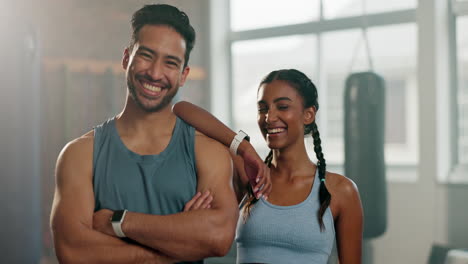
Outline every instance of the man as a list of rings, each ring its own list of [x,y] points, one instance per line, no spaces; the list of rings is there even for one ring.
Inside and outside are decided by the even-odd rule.
[[[131,45],[125,50],[122,63],[125,70],[128,90],[125,107],[121,113],[83,136],[68,143],[58,157],[56,172],[56,189],[51,217],[51,223],[57,256],[61,263],[171,263],[179,261],[198,261],[209,256],[221,256],[227,253],[233,240],[238,214],[236,199],[231,183],[232,169],[229,151],[219,143],[199,133],[175,116],[171,110],[171,102],[179,87],[184,85],[190,69],[187,65],[195,37],[195,33],[185,13],[170,5],[147,5],[134,14],[132,20],[133,33]],[[187,210],[183,212],[184,206],[193,196],[199,210]]]

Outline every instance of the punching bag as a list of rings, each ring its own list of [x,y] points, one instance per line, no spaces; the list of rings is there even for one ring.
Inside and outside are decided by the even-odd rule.
[[[380,236],[385,232],[387,224],[387,195],[385,173],[384,150],[385,106],[385,90],[383,78],[373,72],[362,72],[351,74],[346,81],[344,102],[345,108],[345,123],[344,127],[345,143],[345,175],[354,181],[358,187],[363,207],[364,215],[364,238],[374,238]]]

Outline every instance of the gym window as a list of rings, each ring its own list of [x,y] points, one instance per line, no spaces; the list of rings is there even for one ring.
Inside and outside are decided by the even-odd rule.
[[[374,71],[385,79],[386,87],[386,118],[385,145],[386,163],[390,165],[407,166],[416,166],[418,162],[417,81],[417,49],[416,0],[386,1],[365,1],[351,0],[329,1],[293,0],[285,4],[281,1],[263,1],[230,0],[231,26],[229,36],[231,50],[232,110],[232,128],[242,129],[250,133],[252,142],[260,154],[265,155],[268,150],[256,124],[256,98],[259,82],[270,71],[282,68],[296,68],[304,72],[311,78],[318,88],[320,108],[317,121],[323,142],[328,165],[342,167],[344,153],[343,130],[343,107],[345,80],[350,73],[370,70],[361,27],[366,27]],[[313,156],[312,142],[307,140],[308,152]]]

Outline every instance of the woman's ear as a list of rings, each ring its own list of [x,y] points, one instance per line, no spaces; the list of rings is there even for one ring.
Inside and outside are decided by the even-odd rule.
[[[315,121],[316,111],[315,107],[313,106],[304,109],[304,125],[308,125],[314,122]]]

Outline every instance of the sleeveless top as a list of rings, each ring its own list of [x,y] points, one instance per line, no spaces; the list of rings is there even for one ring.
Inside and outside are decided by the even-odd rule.
[[[160,215],[174,214],[183,211],[184,205],[196,194],[197,181],[194,146],[195,140],[195,129],[177,117],[174,130],[168,145],[162,152],[156,155],[140,155],[128,149],[124,144],[119,135],[115,125],[117,121],[113,118],[94,128],[93,175],[93,186],[95,198],[95,211],[102,209],[119,210],[126,209],[133,212]],[[204,263],[200,262],[185,262],[188,263]]]
[[[330,207],[327,208],[323,217],[325,229],[321,233],[317,215],[320,205],[318,196],[320,183],[318,173],[316,173],[312,189],[306,199],[298,204],[290,206],[280,206],[272,204],[262,198],[254,204],[249,215],[244,224],[244,210],[242,210],[238,221],[236,234],[237,250],[237,263],[265,263],[274,264],[293,263],[326,264],[333,248],[335,237],[334,221]]]

